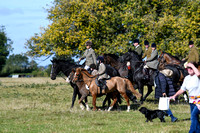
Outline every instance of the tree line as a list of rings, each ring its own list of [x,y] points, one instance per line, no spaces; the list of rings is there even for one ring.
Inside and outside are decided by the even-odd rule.
[[[158,50],[164,51],[181,58],[185,57],[189,49],[188,44],[190,40],[194,41],[195,45],[199,47],[200,37],[200,8],[198,8],[200,4],[200,0],[125,0],[54,0],[53,5],[47,9],[48,13],[48,18],[51,23],[46,27],[43,28],[40,33],[37,33],[26,42],[26,46],[28,50],[28,54],[32,56],[55,55],[64,55],[73,56],[77,55],[80,56],[85,49],[85,42],[90,39],[93,43],[93,48],[98,55],[105,53],[119,53],[117,54],[125,53],[132,46],[131,44],[134,39],[140,39],[142,45],[144,40],[148,40],[151,43],[156,42]]]
[[[39,67],[37,63],[33,60],[29,61],[29,58],[24,54],[14,54],[8,55],[13,51],[12,44],[13,43],[11,39],[7,37],[6,33],[5,28],[6,27],[2,26],[0,28],[0,65],[0,76],[8,76],[12,74],[19,74],[35,76],[49,76],[51,67],[50,64],[47,68],[43,67]]]

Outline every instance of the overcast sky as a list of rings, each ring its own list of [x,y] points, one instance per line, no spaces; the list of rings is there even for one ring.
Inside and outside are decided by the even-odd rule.
[[[27,50],[24,48],[26,40],[27,40],[36,33],[40,33],[40,27],[45,27],[49,24],[49,20],[45,19],[47,18],[47,11],[44,9],[49,9],[51,4],[52,4],[53,0],[0,0],[0,25],[4,25],[6,29],[7,37],[9,37],[13,42],[12,48],[13,47],[14,48],[13,52],[14,54],[18,54],[25,53]],[[43,61],[41,60],[46,58],[41,59],[36,62],[40,65],[46,66],[46,65],[50,64],[50,59],[45,60],[47,61]]]

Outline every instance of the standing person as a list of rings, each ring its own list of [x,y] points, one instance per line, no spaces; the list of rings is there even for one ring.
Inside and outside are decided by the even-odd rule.
[[[190,49],[187,56],[181,60],[183,61],[187,60],[185,64],[184,65],[186,68],[186,64],[190,62],[195,62],[197,65],[199,61],[199,54],[198,50],[194,45],[193,41],[190,41],[189,43],[189,47]]]
[[[188,63],[186,66],[189,74],[190,75],[186,76],[184,80],[180,90],[174,95],[171,97],[169,98],[175,100],[176,97],[181,94],[187,90],[189,94],[189,100],[191,115],[191,124],[189,133],[200,133],[200,124],[199,120],[200,108],[200,78],[200,73],[196,67],[197,67],[197,65],[196,63],[192,64],[193,63]]]
[[[142,58],[143,51],[141,46],[139,44],[139,40],[137,39],[135,39],[133,44],[135,48],[135,53],[136,51],[140,59]]]
[[[168,96],[173,96],[176,92],[174,88],[172,79],[168,77],[167,77],[163,74],[159,72],[158,71],[158,75],[155,78],[156,87],[155,88],[155,98],[159,99],[161,97],[166,97],[164,96],[170,97]],[[169,116],[171,117],[171,122],[175,122],[179,119],[175,117],[174,116],[171,111],[170,109],[165,111],[168,115]]]
[[[92,42],[91,41],[87,41],[86,44],[86,48],[87,48],[85,52],[81,58],[79,58],[79,62],[80,61],[85,58],[86,58],[86,61],[84,69],[89,70],[89,66],[92,64],[96,64],[95,65],[97,64],[96,60],[96,56],[94,50],[92,48]]]
[[[99,65],[97,73],[98,77],[99,84],[100,88],[105,89],[106,87],[106,82],[105,84],[104,80],[109,78],[111,77],[106,73],[106,67],[104,63],[102,62],[104,62],[104,58],[101,56],[100,55],[97,59],[97,61]]]
[[[151,56],[151,52],[152,50],[150,46],[149,48],[149,43],[146,39],[144,42],[145,47],[145,51],[142,57],[143,60],[145,57],[148,58]]]

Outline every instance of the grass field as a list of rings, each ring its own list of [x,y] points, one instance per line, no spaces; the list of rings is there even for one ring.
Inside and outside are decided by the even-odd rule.
[[[144,106],[150,109],[157,109],[158,104],[153,102],[154,98],[154,93],[152,93],[144,104],[139,107],[138,104],[134,104],[132,103],[130,112],[126,112],[126,104],[125,100],[121,105],[122,109],[121,111],[113,111],[109,112],[103,111],[91,111],[81,110],[78,104],[78,100],[76,100],[74,108],[70,109],[72,94],[73,90],[68,83],[65,82],[62,78],[58,78],[54,81],[49,78],[18,78],[14,79],[10,78],[0,78],[0,132],[5,133],[52,133],[83,133],[81,132],[94,133],[98,132],[101,133],[172,133],[186,133],[189,131],[190,123],[190,117],[189,104],[171,104],[170,107],[175,116],[178,117],[179,121],[175,123],[172,123],[170,117],[165,117],[166,123],[161,123],[159,119],[155,119],[151,122],[146,123],[144,116],[137,110],[142,106]],[[97,99],[97,106],[101,106],[104,97],[102,97]],[[89,96],[89,104],[92,108],[92,100]]]

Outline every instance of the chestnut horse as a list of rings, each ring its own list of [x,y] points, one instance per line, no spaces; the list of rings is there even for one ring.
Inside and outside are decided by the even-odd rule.
[[[159,69],[164,69],[164,66],[167,65],[171,64],[181,66],[179,67],[183,67],[184,62],[182,62],[182,61],[177,58],[179,57],[173,56],[171,54],[161,51],[161,54],[160,54],[158,59],[159,63],[158,69],[161,70]]]
[[[96,76],[90,75],[87,70],[86,70],[82,68],[76,68],[74,77],[72,81],[75,83],[76,81],[80,81],[80,80],[84,82],[89,88],[89,90],[93,98],[93,103],[92,101],[93,106],[93,110],[95,110],[97,109],[96,105],[96,101],[97,95],[102,94],[104,94],[112,92],[117,91],[124,97],[126,101],[128,106],[127,109],[128,113],[130,110],[130,105],[128,96],[126,94],[126,89],[128,89],[138,98],[142,97],[141,96],[141,94],[136,91],[133,87],[131,83],[128,79],[120,77],[113,77],[109,80],[106,80],[107,84],[107,88],[102,90],[101,88],[96,85],[95,80],[98,77]],[[113,107],[117,100],[117,96],[115,96],[112,104],[109,108],[108,111],[110,111]],[[80,100],[79,103],[81,102]]]
[[[174,64],[172,65],[177,65],[184,68],[184,62],[178,59],[178,57],[174,56],[173,56],[170,54],[162,51],[158,59],[159,63],[158,70],[159,68],[159,70],[164,68],[165,65]],[[198,69],[200,72],[200,66],[198,63]]]

